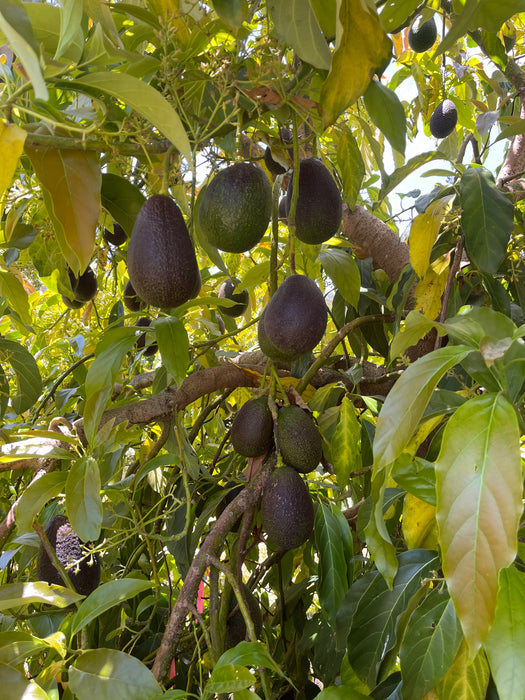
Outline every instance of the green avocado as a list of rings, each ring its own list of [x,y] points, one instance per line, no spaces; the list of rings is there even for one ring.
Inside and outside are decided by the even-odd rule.
[[[260,166],[249,162],[238,162],[218,172],[208,185],[202,196],[198,213],[200,230],[210,244],[223,251],[235,253],[239,253],[249,250],[259,243],[267,228],[272,214],[272,188],[268,178]]]
[[[201,279],[193,245],[180,209],[172,199],[165,195],[153,195],[143,204],[137,216],[129,242],[127,253],[127,264],[130,281],[138,297],[148,304],[163,308],[177,307],[198,295],[201,285]]]
[[[262,526],[270,539],[277,545],[285,549],[293,549],[303,544],[309,537],[313,529],[314,519],[314,512],[313,503],[308,488],[297,470],[290,466],[286,465],[275,470],[264,490],[261,501],[261,516]]]
[[[278,427],[279,447],[283,461],[294,468],[299,472],[306,473],[316,469],[322,457],[322,440],[318,429],[311,416],[297,405],[289,405],[279,409],[277,423]]]
[[[270,450],[273,444],[273,419],[268,404],[268,396],[261,396],[249,400],[240,408],[235,417],[231,429],[231,442],[233,447],[238,454],[248,457],[255,457],[263,455]]]

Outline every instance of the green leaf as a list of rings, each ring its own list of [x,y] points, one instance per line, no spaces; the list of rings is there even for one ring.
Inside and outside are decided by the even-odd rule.
[[[75,461],[70,467],[65,488],[65,502],[67,515],[74,531],[82,541],[93,541],[99,538],[103,514],[102,503],[100,491],[101,487],[100,471],[97,461],[92,457],[86,455]]]
[[[422,458],[414,457],[407,453],[403,453],[393,464],[391,476],[401,487],[421,500],[431,505],[436,506],[435,477],[435,469],[434,464]]]
[[[339,411],[339,420],[331,441],[331,458],[338,485],[342,490],[347,486],[352,472],[360,470],[362,466],[361,455],[361,429],[358,421],[353,403],[346,395],[342,401]]]
[[[417,170],[420,167],[435,159],[443,159],[443,154],[437,151],[431,151],[422,153],[411,158],[402,166],[398,168],[391,174],[383,178],[382,186],[378,196],[378,201],[381,201],[407,177]]]
[[[478,0],[466,0],[461,12],[455,13],[452,25],[445,35],[435,51],[435,56],[438,56],[452,47],[456,41],[468,32],[469,28],[474,28],[475,17],[480,4]]]
[[[412,14],[420,5],[420,0],[386,0],[380,15],[381,22],[386,32],[390,33],[399,28]]]
[[[270,270],[270,261],[265,261],[254,265],[251,265],[243,277],[240,284],[238,284],[235,291],[239,293],[245,289],[252,290],[257,287],[262,285],[269,278]]]
[[[2,689],[2,693],[6,699],[19,700],[48,700],[49,696],[43,689],[32,680],[27,680],[25,674],[6,664],[0,662],[0,682]]]
[[[215,11],[223,22],[236,34],[244,21],[249,21],[250,17],[250,4],[245,0],[212,0],[212,5]]]
[[[10,307],[17,312],[22,322],[27,325],[31,325],[31,315],[29,307],[28,296],[21,281],[14,275],[7,271],[0,271],[0,295],[7,297]]]
[[[267,7],[277,35],[280,41],[293,48],[301,59],[317,68],[326,70],[330,69],[331,55],[328,44],[320,28],[315,14],[307,0],[288,0],[288,2],[281,2],[277,0],[268,0]]]
[[[319,257],[322,265],[330,278],[345,300],[356,309],[359,301],[361,280],[359,269],[355,260],[350,254],[343,250],[336,248],[321,249]]]
[[[28,633],[12,631],[13,632],[4,632],[0,633],[0,663],[15,666],[25,662],[28,657],[40,653],[45,649],[49,648],[46,642]]]
[[[244,641],[239,643],[234,647],[224,652],[214,666],[215,669],[224,666],[229,666],[233,665],[242,666],[260,666],[268,668],[282,676],[283,673],[280,667],[269,654],[265,646],[262,642],[248,642]]]
[[[139,114],[151,122],[180,152],[191,163],[191,148],[188,137],[178,115],[170,104],[161,93],[148,84],[133,76],[125,73],[109,72],[95,72],[85,75],[80,79],[58,83],[62,89],[82,91],[84,87],[102,92],[121,100],[131,107]]]
[[[401,670],[403,681],[403,694],[407,697],[425,697],[445,675],[452,665],[460,646],[462,639],[461,627],[455,613],[453,604],[446,592],[437,588],[430,591],[426,598],[410,617],[399,652]]]
[[[474,660],[470,659],[467,644],[463,641],[454,663],[442,681],[438,684],[436,691],[438,698],[450,698],[456,700],[485,700],[490,676],[490,671],[486,657],[483,652],[478,653]]]
[[[82,599],[84,597],[69,589],[61,586],[52,585],[42,582],[29,582],[25,583],[4,584],[0,588],[0,610],[4,610],[26,606],[33,603],[43,603],[57,607],[64,608]]]
[[[339,11],[339,21],[341,30],[337,38],[337,47],[333,55],[329,74],[321,89],[321,104],[323,116],[323,123],[325,127],[330,125],[365,92],[370,83],[372,75],[387,64],[391,55],[392,43],[382,27],[375,9],[360,0],[342,0]]]
[[[11,400],[12,408],[17,414],[21,414],[31,408],[40,396],[42,392],[42,382],[39,370],[36,362],[32,355],[22,346],[19,343],[0,337],[0,360],[9,362],[16,376],[18,393]]]
[[[374,124],[385,136],[395,150],[404,155],[405,151],[406,135],[406,115],[402,104],[394,91],[385,86],[374,78],[370,83],[363,97],[365,105],[371,120]]]
[[[212,674],[205,688],[205,697],[215,694],[225,693],[229,693],[248,688],[253,685],[255,681],[255,676],[244,666],[228,664],[214,667]]]
[[[156,319],[153,324],[155,328],[157,340],[163,363],[167,370],[174,380],[177,385],[180,385],[185,378],[190,358],[189,353],[189,339],[183,322],[175,317]]]
[[[513,561],[517,551],[517,532],[522,511],[522,480],[520,454],[520,436],[516,414],[513,407],[502,394],[488,394],[474,397],[458,408],[445,427],[440,454],[436,464],[437,517],[445,578],[473,658],[477,653],[493,621],[496,604],[499,571]]]
[[[54,58],[58,60],[64,56],[69,48],[77,39],[81,25],[83,10],[82,4],[75,0],[63,0],[60,15],[60,39],[55,54]]]
[[[475,28],[481,27],[486,30],[494,33],[498,32],[506,20],[510,19],[514,15],[520,13],[525,12],[525,0],[506,0],[504,4],[498,0],[485,0],[479,4],[475,19]]]
[[[496,186],[489,171],[481,168],[468,168],[463,174],[460,184],[460,201],[462,209],[461,223],[465,239],[466,250],[471,261],[483,271],[490,274],[496,273],[506,254],[507,247],[514,224],[512,203]]]
[[[111,173],[102,173],[101,200],[102,205],[122,227],[129,238],[131,235],[136,217],[139,211],[146,199],[140,189],[134,185],[125,178]]]
[[[345,554],[346,547],[343,538],[343,532],[336,511],[326,504],[320,503],[317,507],[314,526],[316,547],[319,558],[319,580],[317,591],[322,609],[331,625],[335,628],[337,612],[346,594],[348,587],[347,564]],[[351,541],[351,533],[347,522],[348,535]]]
[[[435,326],[434,322],[425,316],[419,311],[411,310],[405,320],[405,324],[403,330],[395,335],[390,348],[390,357],[391,361],[400,356],[410,347],[414,345],[431,330]]]
[[[315,12],[316,17],[325,36],[329,39],[336,36],[336,24],[337,4],[337,0],[310,0],[310,4]]]
[[[441,348],[420,358],[406,369],[387,396],[378,418],[374,443],[374,466],[376,471],[386,467],[399,457],[416,429],[437,384],[446,372],[461,361],[471,352],[471,348],[460,345]]]
[[[494,622],[485,640],[484,647],[487,654],[491,670],[500,698],[507,700],[521,700],[525,686],[525,666],[524,662],[525,638],[525,574],[512,566],[501,570],[499,577],[499,588]]]
[[[339,686],[329,686],[316,695],[316,700],[366,700],[366,698],[370,698],[370,695],[365,695],[351,688],[344,685]]]
[[[338,169],[342,179],[344,198],[350,209],[354,208],[357,201],[365,173],[365,166],[357,141],[353,135],[349,130],[345,130],[340,137],[337,149],[337,159]]]
[[[91,700],[95,696],[99,700],[150,700],[160,693],[161,689],[150,670],[137,658],[122,652],[110,649],[93,649],[83,653],[69,669],[69,685],[71,690],[79,700]]]
[[[73,619],[71,625],[71,635],[74,635],[99,616],[112,607],[133,597],[139,593],[151,588],[153,585],[152,581],[130,578],[123,578],[125,579],[114,580],[103,584],[93,591],[87,599],[82,602]]]
[[[25,488],[18,502],[16,512],[16,521],[18,532],[21,534],[32,531],[32,527],[33,521],[45,504],[63,492],[67,476],[66,472],[54,471],[43,475],[38,479]]]
[[[388,475],[387,470],[383,469],[372,478],[370,493],[372,504],[369,520],[364,529],[367,546],[378,569],[381,573],[390,588],[397,570],[397,563],[395,549],[391,541],[384,519],[384,500]]]

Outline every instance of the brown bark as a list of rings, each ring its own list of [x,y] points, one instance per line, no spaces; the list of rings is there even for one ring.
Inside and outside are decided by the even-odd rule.
[[[518,176],[522,176],[525,171],[525,134],[517,134],[512,140],[503,165],[499,173],[497,180],[497,186],[502,187]],[[521,99],[520,118],[525,120],[525,89],[520,93]]]

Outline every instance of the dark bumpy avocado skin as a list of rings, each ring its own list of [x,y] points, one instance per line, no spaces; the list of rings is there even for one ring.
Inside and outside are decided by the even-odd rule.
[[[97,554],[86,558],[81,546],[83,544],[75,533],[66,517],[58,514],[50,522],[46,530],[46,534],[51,545],[55,551],[58,559],[67,572],[73,586],[78,593],[86,596],[96,589],[100,581],[100,562]],[[65,586],[64,581],[41,545],[37,560],[37,571],[38,579],[48,583]]]
[[[232,317],[237,317],[243,315],[247,308],[249,301],[249,293],[247,288],[240,292],[234,292],[235,287],[241,282],[238,278],[229,278],[223,282],[218,293],[219,298],[225,298],[237,303],[233,306],[219,308],[222,314]]]
[[[326,329],[327,321],[327,309],[323,295],[315,283],[308,277],[301,275],[292,275],[281,284],[265,308],[258,325],[264,324],[259,330],[259,342],[264,353],[265,351],[261,343],[261,336],[266,339],[272,348],[279,354],[281,359],[293,360],[313,349],[321,339]]]
[[[307,487],[299,473],[291,466],[283,466],[274,471],[263,493],[261,503],[261,512],[262,526],[271,540],[277,545],[285,549],[293,549],[303,544],[311,534],[314,522],[314,512],[313,503]]]
[[[158,343],[151,343],[144,352],[144,356],[153,356],[158,350]],[[141,317],[136,321],[135,325],[141,327],[149,327],[151,324],[151,319],[147,317]],[[146,344],[147,337],[146,333],[142,333],[137,340],[136,345],[138,349],[144,348]]]
[[[431,134],[436,138],[442,139],[445,138],[453,132],[456,126],[458,117],[455,105],[451,100],[447,99],[438,105],[432,114],[429,121],[429,126]]]
[[[113,229],[113,232],[106,228],[104,229],[103,236],[106,241],[107,242],[114,246],[120,246],[127,241],[127,236],[123,228],[119,223],[115,222]]]
[[[146,304],[139,298],[134,289],[129,279],[124,288],[123,297],[123,302],[126,307],[131,311],[135,312],[140,311],[146,307]]]
[[[70,268],[68,272],[72,290],[75,297],[75,301],[79,302],[86,303],[94,298],[98,290],[98,285],[97,278],[92,268],[88,266],[80,277],[77,278]]]
[[[194,248],[183,217],[176,203],[167,195],[153,195],[143,204],[136,219],[128,246],[127,263],[130,281],[137,295],[148,304],[163,308],[176,307],[197,296],[201,286],[201,279]]]
[[[434,16],[425,22],[422,22],[422,15],[418,15],[411,24],[408,35],[408,42],[411,49],[416,52],[423,52],[429,50],[433,45],[437,37],[437,28]]]
[[[337,233],[342,219],[342,198],[336,183],[330,172],[320,160],[315,158],[308,158],[301,161],[299,169],[299,193],[296,207],[295,220],[295,234],[298,239],[307,244],[319,244],[326,241]],[[288,216],[293,194],[294,173],[289,182],[286,199],[286,216]]]
[[[230,613],[237,608],[233,614],[227,618],[225,634],[225,648],[228,649],[235,646],[246,638],[246,624],[243,616],[238,606],[236,598],[232,591],[230,602]],[[254,626],[256,637],[259,638],[262,632],[263,623],[261,610],[258,600],[248,588],[244,584],[244,591],[246,603]]]
[[[273,446],[273,419],[268,404],[268,396],[261,396],[247,401],[239,410],[234,419],[231,430],[231,443],[237,453],[247,457],[255,457],[263,455]]]
[[[278,409],[278,422],[279,447],[283,461],[302,473],[308,473],[317,467],[322,457],[322,439],[316,425],[310,415],[294,404]]]
[[[226,252],[239,253],[249,250],[259,243],[266,230],[272,214],[272,189],[268,178],[260,166],[247,162],[240,162],[232,165],[218,172],[205,190],[199,208],[199,225],[202,233],[213,246]]]

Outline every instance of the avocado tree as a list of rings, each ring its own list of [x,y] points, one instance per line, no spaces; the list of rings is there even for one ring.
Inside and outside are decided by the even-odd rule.
[[[218,0],[4,1],[0,5],[0,189],[2,262],[0,268],[0,543],[0,679],[2,697],[153,700],[162,697],[441,699],[523,700],[525,685],[525,557],[520,532],[523,502],[522,439],[525,417],[525,247],[523,243],[525,174],[525,0]]]

